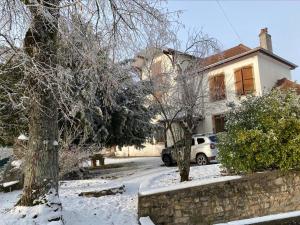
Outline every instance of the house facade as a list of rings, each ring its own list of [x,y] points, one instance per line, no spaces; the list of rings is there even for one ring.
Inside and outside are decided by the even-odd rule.
[[[207,61],[212,63],[203,68],[207,71],[206,75],[209,88],[210,96],[204,118],[199,124],[198,133],[216,133],[224,130],[224,114],[231,109],[227,106],[232,103],[237,105],[245,98],[247,94],[252,94],[257,96],[261,96],[264,93],[269,91],[275,87],[280,80],[284,79],[293,83],[291,80],[291,71],[297,67],[296,65],[273,53],[272,48],[271,36],[268,33],[267,28],[261,30],[260,36],[260,47],[251,49],[241,44],[211,57],[208,57]]]
[[[205,91],[207,94],[205,98],[206,105],[201,120],[197,125],[196,133],[217,133],[224,130],[225,120],[224,115],[230,110],[229,106],[233,104],[237,105],[250,94],[260,96],[269,91],[275,87],[294,87],[295,85],[300,89],[295,83],[291,81],[291,70],[294,70],[297,66],[291,62],[277,55],[273,52],[271,36],[268,32],[268,28],[263,28],[260,32],[259,36],[260,46],[255,48],[250,48],[242,44],[226,50],[214,55],[201,59],[182,53],[173,51],[169,49],[165,50],[161,49],[152,49],[143,53],[138,55],[133,66],[139,70],[142,79],[147,79],[147,74],[151,73],[157,76],[160,83],[159,75],[171,69],[170,59],[175,53],[177,57],[181,57],[183,62],[190,60],[199,60],[201,64],[199,76],[204,76]],[[162,148],[162,142],[157,143],[155,142],[146,147],[152,149],[153,156],[158,155]],[[165,138],[167,147],[172,145],[172,141],[167,131]],[[151,57],[151,62],[148,61]]]

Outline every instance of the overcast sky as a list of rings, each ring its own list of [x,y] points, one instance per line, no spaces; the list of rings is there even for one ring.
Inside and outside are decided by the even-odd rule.
[[[242,43],[249,47],[253,48],[259,46],[259,40],[258,35],[261,28],[268,27],[268,31],[272,35],[273,51],[276,54],[300,66],[300,0],[289,1],[285,0],[279,1],[266,1],[254,0],[250,1],[238,0],[234,1],[216,0],[207,1],[197,0],[169,0],[168,7],[171,10],[183,10],[180,20],[185,24],[187,29],[202,28],[203,31],[213,37],[217,38],[222,45],[223,49],[229,48]],[[296,68],[292,73],[292,77],[300,83],[300,68]],[[182,31],[179,37],[184,40],[186,36],[186,32]]]

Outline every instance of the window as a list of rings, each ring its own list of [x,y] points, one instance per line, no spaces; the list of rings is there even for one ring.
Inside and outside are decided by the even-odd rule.
[[[196,145],[195,144],[195,140],[193,138],[192,140],[192,146]]]
[[[224,115],[217,115],[213,116],[214,131],[215,133],[222,132],[225,130],[225,119]]]
[[[225,99],[226,95],[225,94],[225,78],[224,74],[218,74],[220,75],[216,75],[210,78],[209,81],[210,97],[211,101],[216,101]]]
[[[217,138],[216,135],[211,135],[213,136],[209,136],[210,141],[215,142],[217,142]]]
[[[235,86],[237,95],[244,95],[252,93],[255,91],[254,87],[254,83],[253,70],[252,66],[246,66],[248,67],[244,67],[235,71]]]
[[[204,138],[197,138],[197,143],[200,144],[204,143],[205,142]]]

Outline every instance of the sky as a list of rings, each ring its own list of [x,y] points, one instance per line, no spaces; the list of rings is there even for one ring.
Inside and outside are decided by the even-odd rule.
[[[183,10],[179,19],[185,26],[185,30],[180,31],[179,38],[184,41],[186,38],[188,29],[202,29],[202,31],[212,37],[216,38],[221,44],[222,49],[226,49],[242,43],[249,47],[254,48],[259,46],[259,40],[258,35],[261,28],[267,27],[269,33],[272,37],[273,52],[278,55],[299,66],[300,66],[300,0],[289,1],[287,0],[268,1],[254,0],[250,1],[242,0],[229,1],[223,0],[212,0],[208,1],[198,0],[169,0],[167,4],[167,8],[172,11]],[[297,80],[300,84],[300,68],[296,68],[292,73],[292,79]]]

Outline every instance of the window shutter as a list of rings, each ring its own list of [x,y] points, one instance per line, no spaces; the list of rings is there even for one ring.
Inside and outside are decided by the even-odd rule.
[[[216,90],[215,88],[217,99],[220,100],[221,100],[225,98],[225,80],[224,82],[225,77],[224,74],[223,74],[216,76]]]
[[[219,100],[221,100],[225,98],[225,80],[224,82],[225,77],[224,74],[219,74],[214,76],[209,79],[209,85],[210,97],[212,101]]]
[[[243,68],[242,69],[243,80],[244,88],[244,94],[252,93],[255,89],[254,88],[254,83],[253,72],[252,67],[245,67]]]
[[[214,124],[214,128],[216,133],[221,132],[223,132],[225,129],[225,119],[224,115],[214,115],[213,118]]]
[[[215,77],[211,77],[209,80],[209,88],[210,94],[210,98],[213,102],[215,99]]]
[[[244,94],[243,91],[244,93],[243,88],[243,83],[242,70],[240,69],[238,70],[236,70],[235,73],[235,87],[237,95],[241,95]]]

